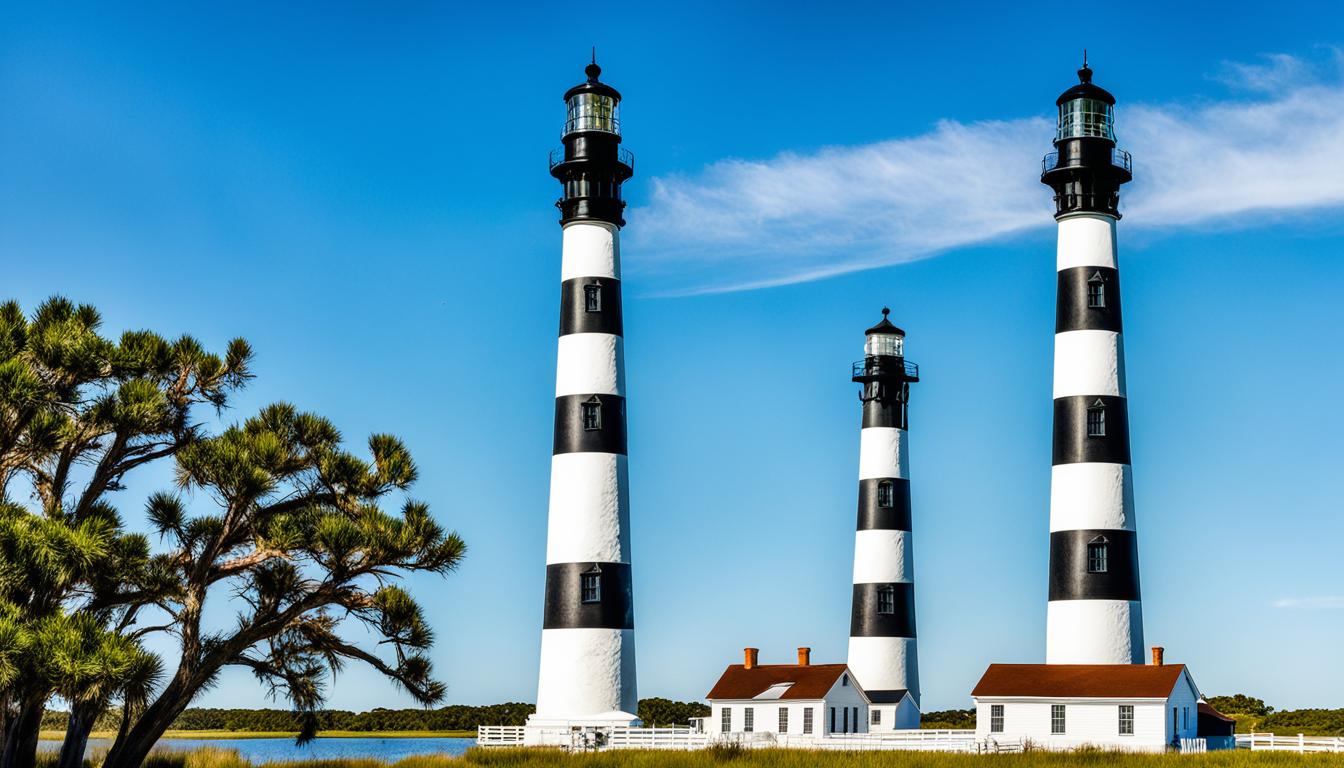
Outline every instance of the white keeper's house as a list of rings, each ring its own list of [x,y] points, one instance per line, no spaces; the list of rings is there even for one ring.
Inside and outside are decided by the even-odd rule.
[[[706,696],[711,708],[711,715],[705,719],[704,730],[712,734],[770,734],[805,737],[819,737],[831,734],[860,733],[893,728],[896,724],[870,723],[870,700],[846,664],[810,664],[810,648],[798,648],[798,664],[758,664],[758,649],[745,648],[743,664],[730,665]],[[917,727],[918,712],[908,692],[903,692],[896,710],[898,720],[903,713],[917,724],[900,727]]]
[[[1200,738],[1201,695],[1185,665],[1163,665],[1161,649],[1155,649],[1152,665],[1099,664],[991,664],[972,692],[977,714],[976,740],[1024,740],[1039,748],[1066,749],[1088,746],[1129,751],[1161,751],[1186,739]]]

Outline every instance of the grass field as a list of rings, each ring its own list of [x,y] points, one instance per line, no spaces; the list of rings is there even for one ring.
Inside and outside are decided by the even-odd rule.
[[[1344,765],[1344,755],[1235,751],[1216,752],[1203,755],[1157,754],[1122,754],[1093,751],[1065,753],[1035,752],[1005,755],[969,755],[922,752],[817,752],[776,749],[714,749],[690,752],[616,751],[592,754],[570,754],[554,749],[472,749],[460,758],[435,755],[410,758],[394,763],[370,759],[321,760],[267,763],[264,768],[547,768],[701,768],[726,765],[736,768],[1176,768],[1308,768]],[[155,752],[146,762],[143,768],[263,768],[249,763],[232,750],[207,748],[190,752]],[[50,768],[55,755],[40,758],[38,768]]]
[[[324,738],[459,738],[466,737],[475,738],[476,730],[464,731],[320,731],[318,736]],[[297,734],[289,732],[203,730],[172,730],[165,732],[164,739],[251,739],[274,738],[292,738]],[[64,731],[41,731],[41,739],[57,740],[63,739]],[[116,734],[110,731],[93,731],[91,738],[114,738]]]

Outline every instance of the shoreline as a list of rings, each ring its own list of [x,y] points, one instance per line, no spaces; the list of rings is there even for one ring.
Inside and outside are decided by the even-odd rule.
[[[295,738],[298,732],[240,731],[216,730],[168,730],[160,740],[210,740]],[[319,731],[316,738],[386,738],[390,739],[413,738],[473,738],[477,735],[474,730],[466,731],[337,731]],[[44,730],[40,732],[40,740],[49,741],[58,741],[64,738],[64,731]],[[90,739],[115,739],[116,731],[95,731],[90,734]]]

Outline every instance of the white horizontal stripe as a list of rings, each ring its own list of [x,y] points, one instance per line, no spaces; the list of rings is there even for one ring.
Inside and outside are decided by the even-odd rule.
[[[1144,650],[1141,605],[1140,601],[1106,600],[1060,600],[1047,602],[1047,664],[1144,664]]]
[[[1117,267],[1115,229],[1115,218],[1098,214],[1076,214],[1058,221],[1057,270],[1083,266]]]
[[[1125,396],[1126,391],[1122,335],[1106,330],[1075,330],[1056,334],[1054,357],[1054,398],[1078,395],[1102,395]]]
[[[911,547],[911,532],[892,530],[862,530],[856,532],[853,584],[874,583],[913,582],[913,551]]]
[[[906,431],[898,428],[879,427],[861,429],[860,466],[859,479],[867,479],[888,477],[908,478],[908,444]]]
[[[540,653],[540,670],[536,714],[539,719],[562,720],[577,719],[610,713],[614,711],[635,712],[637,707],[634,630],[575,628],[543,630]]]
[[[1107,463],[1084,463],[1055,465],[1052,469],[1050,512],[1050,531],[1102,529],[1135,531],[1132,473],[1130,465]]]
[[[629,505],[627,457],[619,454],[578,452],[554,455],[552,461],[547,543],[547,564],[578,562],[629,562]]]
[[[581,277],[601,277],[620,278],[619,232],[615,225],[595,222],[579,222],[566,225],[563,230],[562,263],[561,281]]]
[[[917,646],[917,638],[867,637],[850,637],[848,651],[848,665],[861,687],[866,690],[908,689],[915,701],[919,702],[919,688]]]
[[[624,395],[623,339],[618,335],[602,333],[577,333],[560,336],[558,344],[556,390],[556,396],[579,394],[603,394]]]

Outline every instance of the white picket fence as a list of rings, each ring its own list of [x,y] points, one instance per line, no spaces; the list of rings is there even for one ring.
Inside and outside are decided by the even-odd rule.
[[[839,734],[821,735],[754,733],[707,734],[686,728],[656,728],[614,727],[599,733],[562,734],[568,739],[554,738],[549,743],[569,743],[569,748],[577,750],[600,749],[696,750],[718,743],[738,744],[750,748],[785,748],[819,750],[894,750],[975,753],[1022,752],[1025,745],[1021,740],[977,740],[973,730],[913,730],[860,734]],[[479,726],[477,740],[479,746],[521,746],[525,744],[525,728],[518,726]]]
[[[525,728],[521,726],[477,726],[477,746],[522,746],[524,742],[524,734]]]
[[[1235,735],[1238,748],[1260,751],[1265,750],[1305,753],[1344,753],[1344,737],[1308,737],[1301,734],[1294,736],[1277,736],[1271,733],[1252,733]]]
[[[611,749],[641,749],[686,750],[702,749],[708,747],[712,737],[708,734],[695,732],[687,728],[645,728],[620,727],[613,728],[605,746]]]
[[[1203,738],[1181,738],[1179,743],[1180,745],[1180,752],[1183,754],[1200,754],[1207,753],[1208,749],[1207,739]]]

